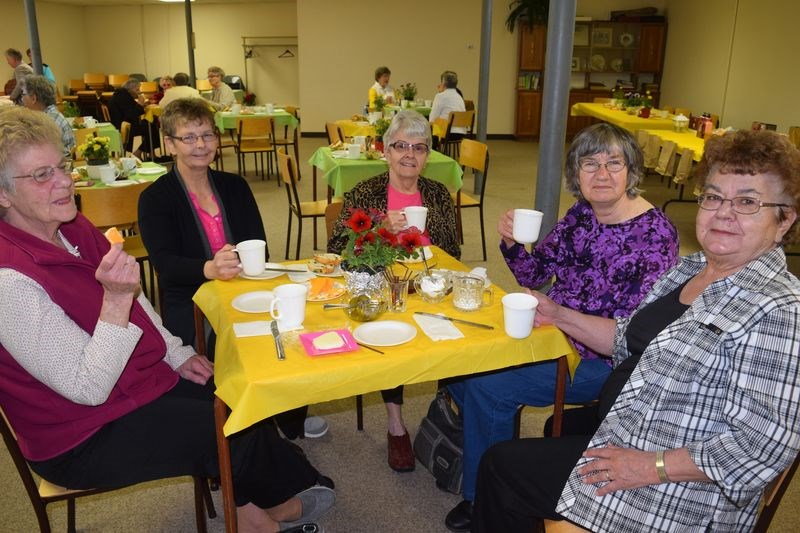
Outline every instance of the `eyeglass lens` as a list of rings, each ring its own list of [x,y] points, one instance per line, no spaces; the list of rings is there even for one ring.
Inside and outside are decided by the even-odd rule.
[[[34,169],[30,174],[21,176],[16,176],[16,178],[21,178],[32,177],[36,182],[41,183],[49,181],[57,170],[61,170],[65,175],[71,172],[73,165],[73,161],[66,161],[56,166],[47,166]]]
[[[216,134],[211,132],[208,132],[201,135],[191,134],[181,137],[173,137],[179,140],[185,144],[192,145],[197,143],[198,139],[202,138],[205,143],[209,143],[214,141],[217,139]]]
[[[399,151],[405,152],[409,151],[410,148],[414,153],[419,155],[427,153],[429,149],[428,145],[424,143],[411,144],[404,141],[395,141],[391,146],[395,149]]]
[[[586,172],[591,173],[597,172],[602,166],[609,172],[618,172],[625,168],[625,162],[618,160],[612,160],[603,164],[591,159],[587,159],[579,162],[580,168]]]
[[[720,196],[711,194],[706,194],[698,196],[698,203],[702,209],[713,211],[720,209],[725,202],[730,202],[732,210],[740,214],[754,214],[758,212],[761,207],[787,207],[785,204],[761,202],[759,199],[751,197],[735,197],[731,199],[724,198]]]

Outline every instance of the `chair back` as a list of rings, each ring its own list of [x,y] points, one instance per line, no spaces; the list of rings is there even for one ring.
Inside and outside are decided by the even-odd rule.
[[[790,140],[794,145],[795,147],[800,148],[800,126],[790,126],[788,132],[788,136]]]
[[[101,73],[84,73],[83,81],[89,89],[99,92],[105,90],[108,85],[108,80],[105,74]]]
[[[80,112],[81,116],[91,116],[100,121],[102,116],[99,106],[100,101],[96,92],[89,90],[77,92],[77,99],[76,103]]]
[[[122,84],[130,78],[129,74],[108,74],[108,85],[115,89],[121,88]]]
[[[134,228],[138,220],[138,203],[141,192],[150,185],[150,181],[121,187],[83,188],[77,194],[80,199],[80,210],[97,228],[104,229],[115,225],[121,230]]]
[[[638,146],[642,149],[646,146],[648,139],[650,135],[646,130],[636,130],[636,138]]]
[[[480,201],[483,201],[487,180],[489,161],[488,145],[480,142],[469,139],[461,139],[459,155],[459,164],[464,168],[470,168],[475,172],[481,173],[483,177],[480,190]]]
[[[343,206],[343,202],[334,202],[329,204],[328,204],[325,210],[325,221],[326,225],[327,237],[328,243],[332,236],[336,221],[341,213]]]
[[[325,126],[329,145],[338,142],[344,142],[344,136],[340,128],[336,123],[326,122]]]
[[[798,454],[792,464],[775,479],[767,485],[764,491],[763,498],[763,505],[753,530],[753,533],[766,533],[782,498],[789,486],[800,463],[800,454]]]
[[[158,91],[158,86],[157,82],[153,81],[145,81],[140,83],[140,92],[148,98],[154,94]]]
[[[466,111],[474,111],[475,109],[475,105],[473,100],[464,100],[465,108]]]
[[[672,141],[663,141],[659,157],[655,167],[655,172],[663,176],[673,176],[675,171],[676,151],[676,143]]]
[[[196,87],[198,91],[210,91],[213,89],[210,83],[207,79],[197,79],[196,82]]]
[[[473,131],[475,112],[474,111],[452,112],[450,113],[447,132],[446,136],[450,134],[450,131],[453,127],[466,128],[468,135]]]
[[[271,146],[274,133],[273,128],[273,119],[270,117],[253,117],[243,119],[241,118],[237,120],[237,144],[241,146],[244,145],[252,147],[256,145],[268,148]]]
[[[675,109],[673,106],[663,105],[658,107],[660,108],[659,109],[663,111],[665,111],[670,114],[677,114],[675,113]]]
[[[676,107],[673,114],[677,115],[682,114],[688,118],[690,118],[691,114],[691,110],[688,108]]]
[[[75,130],[74,129],[74,133],[76,144],[75,156],[74,158],[76,161],[84,159],[82,154],[77,153],[77,147],[86,142],[87,138],[97,135],[98,128],[84,128]]]
[[[611,103],[612,99],[613,98],[607,97],[594,97],[593,99],[593,103],[603,103],[601,104]]]
[[[129,146],[131,128],[131,124],[126,121],[122,121],[120,128],[120,136],[122,145],[125,152],[130,151]],[[162,142],[162,146],[164,146]]]
[[[287,195],[290,209],[296,212],[302,218],[302,210],[300,201],[296,186],[297,164],[293,156],[286,153],[284,149],[280,148],[277,153],[279,168],[282,179],[286,185]]]
[[[79,91],[86,90],[86,85],[83,80],[74,79],[70,79],[68,83],[68,87],[70,95],[75,95]]]
[[[111,121],[110,114],[108,107],[105,103],[102,102],[98,105],[100,105],[101,113],[104,122],[109,122]]]

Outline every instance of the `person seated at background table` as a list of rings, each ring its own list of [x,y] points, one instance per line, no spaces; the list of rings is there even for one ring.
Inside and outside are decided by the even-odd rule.
[[[440,140],[445,134],[450,112],[462,112],[466,110],[464,100],[457,88],[458,80],[457,74],[452,71],[444,71],[441,75],[437,93],[434,98],[428,120],[432,124],[437,124],[434,128],[433,146],[435,150],[438,147]],[[451,137],[455,140],[461,139],[467,131],[465,127],[453,127],[451,130]]]
[[[56,79],[52,70],[51,67],[42,61],[42,75],[52,83],[55,88],[57,85]],[[26,54],[29,62],[28,65],[33,69],[32,57],[30,48],[26,49]]]
[[[365,180],[344,195],[344,202],[341,214],[335,223],[333,233],[328,245],[328,252],[341,253],[347,242],[346,222],[352,209],[373,209],[386,214],[383,224],[385,228],[394,233],[406,228],[407,224],[403,209],[412,206],[424,206],[428,208],[426,228],[423,238],[424,243],[436,245],[455,258],[460,258],[459,240],[456,233],[455,207],[447,189],[444,185],[419,175],[426,164],[431,144],[430,128],[424,116],[413,110],[403,110],[396,114],[384,136],[385,154],[389,167],[386,173]],[[413,471],[415,464],[410,438],[402,417],[403,387],[399,386],[395,389],[382,391],[388,417],[388,463],[391,468],[400,472]]]
[[[185,475],[211,477],[219,475],[213,408],[213,364],[168,332],[141,291],[138,264],[118,244],[112,245],[76,208],[69,160],[64,158],[58,129],[46,115],[26,109],[12,108],[0,112],[0,321],[0,404],[17,436],[20,448],[35,473],[52,482],[73,489],[112,488],[160,478]],[[261,423],[230,437],[234,489],[240,530],[278,532],[279,523],[313,519],[334,504],[334,491],[318,482],[330,483],[290,443],[280,438],[271,423]]]
[[[141,144],[133,154],[140,158],[144,153],[152,154],[153,148],[158,147],[160,143],[159,136],[155,134],[152,139],[153,147],[151,141],[148,122],[141,118],[145,111],[144,106],[147,101],[140,91],[141,81],[135,78],[129,78],[117,89],[113,93],[108,103],[108,108],[111,121],[115,128],[119,130],[123,121],[129,122],[131,126],[128,145],[122,148],[127,151],[132,151],[134,137],[141,136]]]
[[[6,93],[14,104],[21,105],[22,86],[22,82],[25,77],[35,74],[34,70],[28,65],[22,61],[22,55],[20,51],[14,48],[10,48],[5,51],[5,57],[8,64],[14,71],[13,74],[14,85],[10,93],[6,88]]]
[[[233,90],[223,80],[225,73],[220,67],[213,66],[208,68],[207,78],[212,87],[212,92],[210,102],[214,109],[219,111],[230,108],[236,101]]]
[[[782,244],[798,241],[797,209],[800,204],[800,152],[784,137],[773,132],[740,131],[710,138],[694,176],[701,191],[695,229],[702,250],[682,259],[679,265],[662,276],[632,316],[617,319],[586,315],[538,293],[537,324],[552,324],[599,352],[613,356],[615,366],[639,358],[630,376],[594,436],[563,436],[557,439],[526,439],[501,443],[486,452],[480,466],[472,532],[531,530],[538,518],[566,519],[592,531],[751,531],[761,495],[767,483],[793,462],[800,446],[800,281],[788,271]]]
[[[61,139],[64,150],[65,157],[72,158],[72,152],[76,146],[76,141],[73,129],[55,105],[56,101],[54,88],[50,80],[43,76],[29,76],[24,79],[24,89],[22,95],[22,102],[25,107],[37,111],[41,111],[48,115],[57,125],[61,133]]]
[[[160,107],[165,108],[173,101],[182,98],[196,98],[201,99],[203,98],[200,93],[196,88],[189,86],[189,78],[188,74],[179,71],[173,78],[174,84],[164,95],[159,103]]]
[[[375,101],[377,96],[381,96],[386,104],[394,103],[394,90],[389,84],[391,73],[390,69],[384,65],[375,69],[375,82],[370,88],[368,92],[368,108],[372,110],[375,106]]]
[[[194,344],[195,335],[193,295],[202,284],[212,279],[227,280],[235,278],[241,271],[240,262],[233,244],[250,239],[266,240],[263,222],[256,201],[247,182],[239,175],[211,170],[209,166],[215,158],[218,140],[212,112],[204,99],[177,99],[167,107],[160,118],[166,147],[175,160],[174,168],[142,192],[138,207],[140,232],[151,261],[158,274],[158,281],[163,293],[161,307],[166,328],[188,345]],[[299,436],[320,437],[328,431],[327,421],[318,417],[306,417],[307,406],[277,416],[276,420],[287,437],[293,439]]]
[[[174,79],[169,75],[165,75],[160,78],[158,84],[158,88],[157,92],[152,95],[150,99],[152,104],[159,104],[162,100],[167,90],[175,86]]]
[[[501,253],[520,286],[536,289],[554,279],[549,296],[560,304],[584,313],[610,318],[625,317],[634,311],[658,278],[678,261],[678,232],[663,212],[641,197],[638,187],[644,175],[643,156],[634,137],[626,130],[607,123],[600,123],[584,129],[573,140],[565,161],[566,188],[577,200],[551,232],[537,243],[531,252],[512,238],[513,210],[506,212],[498,223]],[[491,444],[513,438],[516,411],[520,405],[545,406],[553,403],[556,383],[556,362],[538,363],[464,379],[448,386],[451,395],[458,405],[463,418],[464,435],[463,500],[446,517],[445,524],[451,531],[469,531],[479,460]],[[582,360],[566,389],[565,401],[574,405],[595,400],[611,371],[610,358],[575,339],[571,339]]]

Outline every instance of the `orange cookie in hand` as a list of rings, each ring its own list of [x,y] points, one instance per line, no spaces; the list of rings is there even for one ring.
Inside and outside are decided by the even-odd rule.
[[[124,244],[124,238],[123,236],[116,227],[110,227],[104,234],[105,236],[111,244]]]

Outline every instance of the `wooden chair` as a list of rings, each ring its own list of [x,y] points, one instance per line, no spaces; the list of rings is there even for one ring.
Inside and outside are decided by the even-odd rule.
[[[273,142],[277,148],[283,147],[288,154],[288,147],[293,146],[295,161],[300,161],[299,150],[299,124],[300,120],[298,107],[290,106],[285,106],[284,108],[286,112],[292,114],[298,121],[298,126],[294,128],[292,137],[289,137],[289,130],[290,128],[288,124],[283,127],[283,137],[278,136],[278,131],[275,131],[275,137]],[[302,180],[300,169],[298,166],[297,181]]]
[[[267,173],[272,174],[272,157],[275,153],[274,136],[274,123],[272,117],[254,117],[237,120],[237,134],[236,149],[238,156],[238,169],[240,175],[246,175],[245,159],[247,154],[253,154],[256,173],[258,176],[258,160],[261,159],[262,181]],[[267,166],[265,171],[263,154],[267,153]],[[280,179],[277,184],[280,185]]]
[[[88,88],[98,93],[104,91],[108,86],[108,79],[106,75],[102,73],[84,73],[83,81]]]
[[[459,238],[463,244],[462,210],[468,208],[478,208],[481,232],[483,261],[486,261],[486,252],[484,218],[484,199],[487,180],[489,160],[488,148],[486,144],[468,139],[463,139],[460,144],[459,163],[463,169],[470,168],[474,173],[481,173],[483,177],[480,188],[480,194],[478,199],[462,192],[462,188],[452,194],[456,207],[457,227]]]
[[[715,114],[710,114],[710,116],[712,124],[712,128],[715,129],[719,128],[720,120],[720,119],[719,115]]]
[[[71,79],[68,82],[68,87],[70,95],[76,95],[78,91],[86,90],[86,85],[83,80]]]
[[[108,107],[105,103],[101,102],[99,104],[101,111],[102,118],[104,122],[111,122],[110,113]]]
[[[298,219],[298,229],[295,260],[299,259],[302,234],[303,219],[311,218],[314,223],[313,232],[315,250],[317,246],[317,236],[316,219],[324,217],[328,204],[326,200],[318,200],[301,202],[297,191],[295,175],[296,175],[297,164],[294,158],[286,153],[284,149],[278,149],[277,154],[281,176],[286,186],[287,195],[289,207],[285,258],[289,260],[289,250],[291,237],[292,219],[293,213]]]
[[[76,104],[80,112],[81,116],[89,116],[93,117],[99,121],[102,120],[102,112],[99,107],[100,101],[96,92],[89,90],[84,91],[78,91]]]
[[[440,152],[451,157],[457,158],[459,151],[461,138],[471,138],[473,129],[475,113],[474,111],[465,111],[463,112],[451,112],[449,116],[445,136],[441,139],[439,149]],[[461,136],[456,137],[452,130],[454,127],[466,129],[466,133]]]
[[[341,129],[336,123],[326,122],[325,127],[326,132],[329,145],[334,143],[338,141],[344,143],[345,138]]]
[[[108,74],[108,85],[114,89],[120,88],[123,84],[126,81],[130,78],[129,74]]]
[[[692,113],[690,109],[688,108],[676,107],[673,114],[677,115],[682,114],[688,118],[690,118]]]
[[[126,121],[122,121],[120,128],[120,133],[121,143],[123,148],[123,152],[127,153],[131,151],[132,145],[131,147],[132,141],[130,134],[131,132],[131,124]]]
[[[465,108],[466,111],[474,111],[475,109],[475,105],[473,100],[464,100]]]
[[[46,506],[50,503],[67,500],[67,533],[75,533],[76,529],[75,508],[75,499],[118,489],[70,489],[53,484],[43,479],[37,484],[25,458],[20,450],[15,434],[1,407],[0,410],[0,433],[25,488],[36,515],[40,531],[44,533],[50,533],[51,528]],[[197,532],[203,533],[207,531],[206,525],[205,510],[208,510],[209,517],[215,518],[216,516],[207,481],[202,478],[194,476],[195,515]]]
[[[98,128],[84,128],[80,129],[74,130],[74,132],[76,143],[76,148],[82,144],[85,143],[87,138],[93,136],[97,135]],[[75,161],[83,161],[83,154],[78,154],[76,149],[74,157]]]
[[[158,90],[158,86],[157,82],[153,81],[144,81],[140,83],[140,91],[145,97],[149,98],[155,94]]]
[[[670,114],[676,114],[675,112],[675,108],[672,106],[662,105],[664,106],[659,106],[659,109],[663,111],[667,111]]]
[[[196,86],[197,90],[202,92],[205,91],[210,91],[213,89],[210,83],[207,79],[197,79],[196,82]]]
[[[215,169],[224,171],[224,163],[223,158],[225,149],[232,149],[238,158],[237,144],[237,140],[233,138],[233,136],[227,132],[223,132],[217,131],[218,142],[217,145],[217,150],[215,158]],[[161,146],[165,146],[162,138],[162,142]]]
[[[593,99],[593,103],[600,103],[604,104],[609,103],[609,105],[612,101],[612,98],[606,97],[594,97]]]
[[[788,136],[791,142],[793,143],[795,147],[800,148],[800,126],[791,126],[788,130]]]

